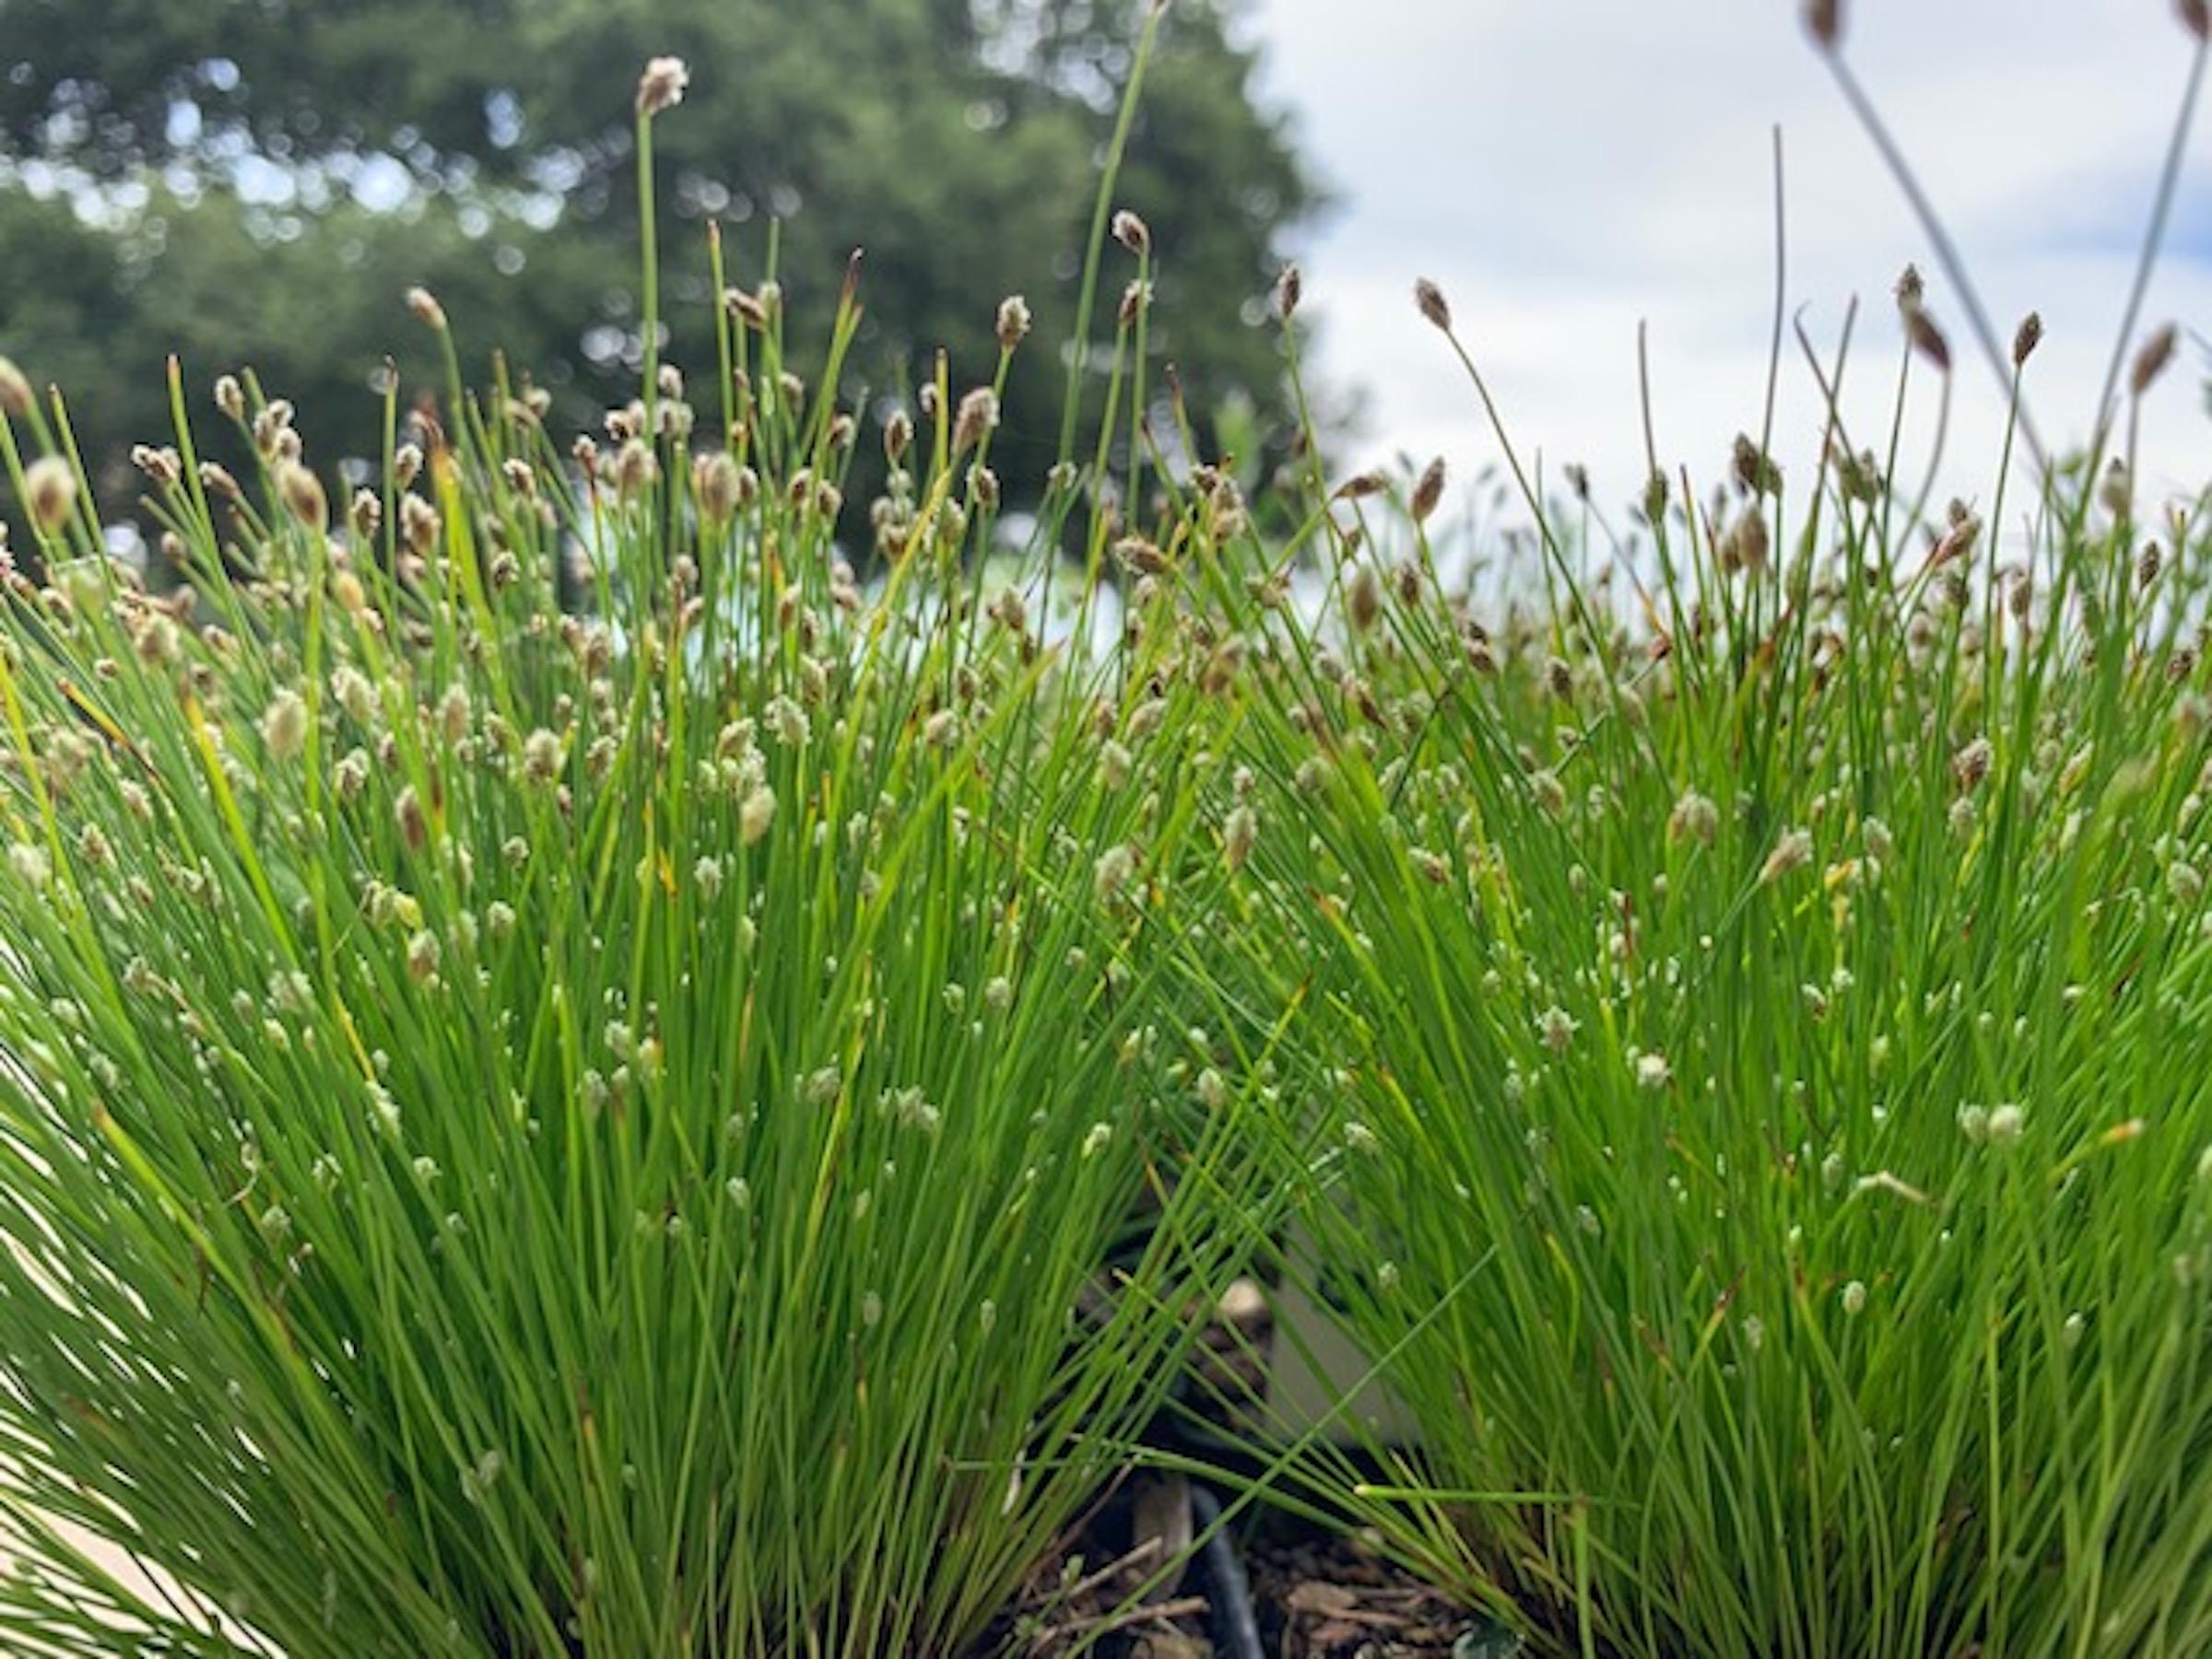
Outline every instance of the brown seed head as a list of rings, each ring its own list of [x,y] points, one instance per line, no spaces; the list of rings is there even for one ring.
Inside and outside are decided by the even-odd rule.
[[[319,534],[327,529],[328,501],[323,486],[312,469],[296,463],[288,463],[278,471],[277,483],[279,495],[288,512],[304,527]]]
[[[1295,315],[1302,294],[1302,277],[1299,267],[1294,264],[1287,264],[1278,274],[1274,295],[1275,308],[1279,318],[1287,323]]]
[[[1371,629],[1380,616],[1383,598],[1382,586],[1372,566],[1363,561],[1355,568],[1346,587],[1346,603],[1347,614],[1355,629],[1363,633]]]
[[[1441,502],[1446,479],[1445,463],[1441,456],[1431,461],[1418,477],[1409,501],[1409,512],[1417,524],[1425,523],[1434,512]]]
[[[724,302],[733,318],[757,329],[764,329],[768,322],[767,309],[759,299],[740,287],[731,286],[724,290]]]
[[[2132,394],[2139,398],[2157,380],[2170,364],[2175,353],[2177,332],[2175,325],[2169,321],[2147,338],[2135,358],[2131,369],[2129,384]]]
[[[2013,362],[2016,368],[2021,367],[2034,351],[2042,337],[2043,326],[2040,313],[2031,311],[2023,319],[2017,331],[2013,346]]]
[[[1781,473],[1778,465],[1747,433],[1738,433],[1732,447],[1732,471],[1740,488],[1749,494],[1772,494],[1781,488]]]
[[[51,535],[60,530],[71,515],[77,498],[77,477],[67,461],[59,455],[41,455],[24,468],[24,500],[33,524],[41,534]]]
[[[1840,42],[1842,24],[1842,0],[1807,0],[1805,10],[1806,27],[1816,43],[1824,51],[1833,51]]]
[[[1416,281],[1414,291],[1417,305],[1422,316],[1438,329],[1449,333],[1453,326],[1450,308],[1441,291],[1432,280],[1423,277]]]
[[[724,451],[717,450],[698,458],[693,465],[694,493],[701,512],[711,523],[724,524],[733,517],[738,505],[738,468],[733,457]]]
[[[177,450],[167,446],[157,447],[140,444],[133,447],[131,456],[132,464],[156,485],[164,488],[173,487],[182,477],[182,461]]]
[[[990,387],[979,387],[963,395],[957,409],[952,434],[954,451],[959,452],[973,447],[999,424],[1000,415],[998,397]]]
[[[1030,310],[1024,297],[1014,293],[1002,300],[996,312],[994,332],[1001,349],[1011,352],[1020,344],[1031,328],[1032,321]]]
[[[1150,250],[1150,233],[1146,221],[1133,211],[1124,208],[1117,211],[1112,219],[1112,235],[1128,251],[1140,256],[1146,255]]]
[[[1915,303],[1904,310],[1904,317],[1908,336],[1912,347],[1930,360],[1942,372],[1947,373],[1952,364],[1947,341],[1922,306]]]
[[[2184,26],[2201,41],[2212,37],[2212,6],[2208,6],[2206,0],[2178,0],[2177,9]]]

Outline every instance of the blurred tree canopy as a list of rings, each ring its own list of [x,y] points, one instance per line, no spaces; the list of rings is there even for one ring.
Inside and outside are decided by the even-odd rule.
[[[1026,292],[1039,329],[1018,362],[998,455],[1010,499],[1030,495],[1051,458],[1095,179],[1148,0],[0,0],[0,351],[67,392],[78,437],[112,509],[128,500],[127,447],[169,430],[163,360],[177,351],[195,406],[217,373],[246,365],[299,406],[312,459],[373,454],[380,412],[372,375],[388,355],[413,386],[435,382],[434,342],[405,314],[403,290],[423,283],[447,308],[471,378],[484,380],[495,348],[554,394],[560,426],[592,427],[601,406],[631,395],[640,352],[631,95],[646,57],[670,52],[689,61],[691,97],[654,129],[670,356],[711,381],[705,222],[721,221],[734,279],[757,282],[773,220],[797,345],[824,334],[849,250],[866,248],[854,377],[892,396],[909,393],[939,346],[950,351],[956,389],[989,373],[997,300]],[[1252,53],[1231,40],[1222,0],[1179,0],[1167,17],[1116,199],[1149,221],[1156,251],[1155,356],[1177,363],[1195,410],[1250,408],[1262,431],[1283,429],[1278,347],[1263,312],[1283,237],[1319,200],[1281,120],[1256,104]],[[1110,260],[1091,335],[1105,339],[1126,272]]]

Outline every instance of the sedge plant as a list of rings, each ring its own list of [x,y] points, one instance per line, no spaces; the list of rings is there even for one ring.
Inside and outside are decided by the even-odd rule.
[[[1912,492],[1832,415],[1828,444],[1795,478],[1747,437],[1711,509],[1652,485],[1647,558],[1585,582],[1569,533],[1581,510],[1526,496],[1537,531],[1516,579],[1473,594],[1428,541],[1431,485],[1394,515],[1370,477],[1313,505],[1328,593],[1319,615],[1258,614],[1234,582],[1214,591],[1258,659],[1237,741],[1265,820],[1230,935],[1263,942],[1236,987],[1218,986],[1224,1027],[1264,1033],[1269,1008],[1299,1006],[1296,1074],[1267,1096],[1305,1204],[1305,1272],[1418,1430],[1416,1443],[1304,1457],[1290,1489],[1374,1526],[1400,1557],[1557,1653],[1646,1656],[2196,1653],[2212,1642],[2212,713],[2199,647],[2208,588],[2206,498],[2147,507],[2129,480],[2132,457],[2050,476],[2001,539],[2006,497],[1918,522]],[[1916,284],[1906,288],[1905,386],[1948,361]],[[2171,329],[2145,345],[2130,385],[2139,399],[2172,355]],[[1458,347],[1450,305],[1424,284],[1420,310]],[[2040,331],[2027,326],[2012,360],[2022,376]]]
[[[386,453],[363,485],[334,496],[285,400],[226,375],[214,401],[255,465],[241,477],[194,453],[205,420],[173,369],[174,439],[137,454],[176,590],[157,593],[103,551],[62,406],[8,379],[6,460],[35,539],[0,604],[0,1642],[12,1653],[882,1655],[961,1653],[1128,1455],[1239,1236],[1216,1214],[1258,1202],[1235,1110],[1153,1017],[1165,932],[1207,912],[1225,874],[1201,800],[1218,774],[1170,641],[1048,629],[1032,584],[986,589],[998,379],[959,394],[942,364],[919,409],[864,433],[839,375],[860,311],[849,280],[808,383],[788,355],[781,290],[728,283],[700,398],[659,349],[648,214],[642,389],[597,438],[561,441],[526,386],[465,394],[448,318],[428,293],[410,303],[443,346],[449,382],[406,420],[389,382]],[[881,438],[891,474],[866,578],[842,551],[840,482],[854,445]],[[639,87],[639,172],[650,206],[652,124],[683,93],[682,65],[659,60]],[[1038,545],[1081,519],[1094,477],[1057,471]],[[998,377],[1030,325],[1025,305],[1000,308]]]

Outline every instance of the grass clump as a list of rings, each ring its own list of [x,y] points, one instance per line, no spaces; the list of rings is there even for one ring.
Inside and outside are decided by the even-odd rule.
[[[1794,477],[1747,437],[1712,507],[1673,512],[1655,478],[1642,556],[1608,559],[1595,510],[1527,495],[1530,559],[1477,591],[1433,552],[1419,515],[1374,514],[1375,478],[1313,503],[1331,576],[1325,614],[1307,627],[1229,610],[1268,642],[1239,747],[1259,778],[1260,811],[1296,830],[1259,838],[1242,902],[1262,944],[1231,1006],[1302,1007],[1305,1065],[1279,1117],[1304,1192],[1317,1286],[1418,1427],[1418,1444],[1304,1474],[1424,1571],[1507,1617],[1549,1652],[1651,1655],[2197,1653],[2212,1642],[2212,1301],[2211,751],[2201,640],[2211,558],[2203,498],[2149,511],[2127,483],[2133,455],[2051,474],[2002,538],[2007,498],[1928,515],[1834,414],[1823,451]],[[1935,324],[1911,284],[1900,397],[1928,374]],[[1425,285],[1419,309],[1457,345],[1448,306]]]
[[[1218,861],[1183,856],[1217,762],[1194,751],[1163,640],[1101,653],[1050,639],[1033,590],[982,584],[994,529],[996,381],[956,397],[947,373],[885,431],[893,486],[874,514],[883,577],[864,584],[833,540],[845,462],[863,437],[837,372],[859,313],[848,281],[813,385],[792,371],[779,289],[730,290],[701,398],[649,351],[641,398],[565,449],[509,384],[405,424],[389,386],[384,460],[349,497],[331,492],[285,402],[226,376],[216,399],[255,467],[244,477],[198,460],[181,384],[174,445],[140,452],[165,552],[188,585],[159,595],[100,553],[59,405],[13,399],[6,459],[35,528],[42,578],[10,577],[0,651],[0,1543],[18,1566],[0,1592],[11,1653],[160,1651],[312,1653],[957,1653],[1129,1452],[1237,1232],[1211,1218],[1250,1197],[1230,1108],[1194,1090],[1189,1056],[1147,1021],[1167,918],[1208,905]],[[682,93],[681,67],[657,61],[639,91],[640,170],[649,193],[651,122]],[[1081,499],[1070,468],[1036,535],[1049,542]],[[109,1573],[88,1532],[151,1570],[151,1586]],[[1028,324],[1017,300],[1001,309],[999,378]],[[450,347],[443,309],[421,293],[410,306]]]

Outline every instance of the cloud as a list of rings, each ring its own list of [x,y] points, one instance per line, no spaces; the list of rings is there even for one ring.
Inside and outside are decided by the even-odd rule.
[[[1636,494],[1645,474],[1635,370],[1636,324],[1648,323],[1661,460],[1711,482],[1735,433],[1759,422],[1773,306],[1771,132],[1779,124],[1786,150],[1789,299],[1828,354],[1853,295],[1861,303],[1843,410],[1856,440],[1883,446],[1901,342],[1889,287],[1908,259],[1922,265],[1959,365],[1944,485],[1983,500],[1994,493],[2006,404],[1899,191],[1783,0],[1366,0],[1349,18],[1339,0],[1250,0],[1247,29],[1266,50],[1266,91],[1294,110],[1303,139],[1345,204],[1303,253],[1311,303],[1323,321],[1323,370],[1368,391],[1369,429],[1347,465],[1404,451],[1447,453],[1465,477],[1496,454],[1471,390],[1406,295],[1417,274],[1445,287],[1524,450],[1585,462],[1609,501]],[[1965,254],[2003,341],[2030,306],[2048,325],[2030,394],[2047,439],[2077,441],[2088,434],[2192,44],[2162,3],[2101,7],[2091,29],[2077,0],[1895,1],[1855,6],[1848,59],[1899,136]],[[2207,437],[2196,359],[2185,359],[2147,406],[2141,473],[2152,488],[2200,488]],[[2187,183],[2143,320],[2212,318],[2212,179]],[[1786,343],[1776,450],[1802,474],[1816,453],[1826,411],[1794,339]],[[1905,429],[1911,455],[1929,441],[1936,399],[1927,375]]]

